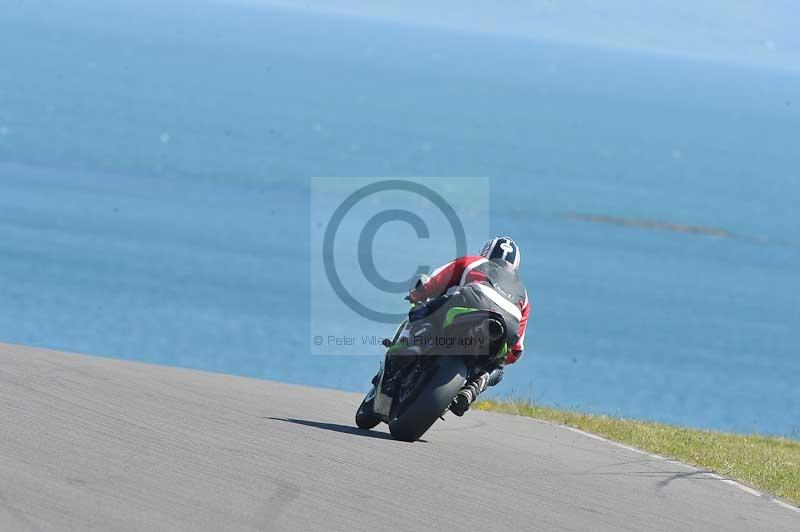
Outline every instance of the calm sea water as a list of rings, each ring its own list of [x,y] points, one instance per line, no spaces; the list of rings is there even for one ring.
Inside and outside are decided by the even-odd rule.
[[[551,405],[728,430],[800,435],[800,213],[800,74],[703,63],[330,16],[210,3],[152,5],[145,3],[78,1],[67,7],[8,3],[0,20],[4,44],[0,49],[0,340],[352,390],[364,390],[381,356],[310,356],[310,178],[314,176],[488,176],[491,180],[492,231],[513,234],[525,248],[524,278],[535,303],[525,359],[510,369],[495,395],[513,394]]]

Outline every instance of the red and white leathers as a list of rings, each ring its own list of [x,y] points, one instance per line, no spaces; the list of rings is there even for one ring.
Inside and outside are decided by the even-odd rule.
[[[484,284],[488,281],[486,274],[481,266],[488,262],[486,258],[479,256],[465,256],[456,259],[435,270],[428,280],[410,293],[410,299],[414,302],[421,302],[431,298],[435,298],[450,292],[459,287],[473,283]],[[506,364],[513,364],[521,357],[524,349],[524,342],[526,327],[530,312],[530,306],[527,294],[523,287],[521,296],[517,305],[519,314],[519,329],[517,333],[518,340],[513,345],[509,345],[509,352],[505,360]],[[509,301],[500,303],[511,304]]]

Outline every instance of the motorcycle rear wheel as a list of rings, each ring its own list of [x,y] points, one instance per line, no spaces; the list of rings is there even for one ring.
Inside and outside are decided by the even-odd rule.
[[[445,356],[437,356],[437,364],[421,389],[404,404],[400,404],[390,420],[389,425],[390,432],[395,439],[411,442],[415,441],[421,437],[447,409],[455,396],[465,383],[467,375],[467,369],[462,358],[458,356]]]

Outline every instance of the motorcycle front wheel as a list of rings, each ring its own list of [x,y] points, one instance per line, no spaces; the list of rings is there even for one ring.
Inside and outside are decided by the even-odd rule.
[[[355,421],[357,426],[362,429],[372,429],[380,423],[381,419],[374,411],[374,402],[375,390],[374,387],[366,396],[357,410],[355,417]]]

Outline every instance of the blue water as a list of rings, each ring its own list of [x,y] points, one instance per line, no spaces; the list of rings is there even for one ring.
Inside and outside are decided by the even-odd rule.
[[[1,2],[0,91],[0,340],[352,390],[364,390],[380,356],[310,356],[310,179],[315,176],[488,176],[491,181],[492,231],[512,233],[525,248],[524,276],[535,305],[524,359],[508,371],[496,394],[514,394],[546,404],[735,431],[800,435],[800,275],[800,74],[678,59],[271,8],[212,3],[78,2],[68,6]],[[704,227],[700,233],[681,230],[676,223]]]

